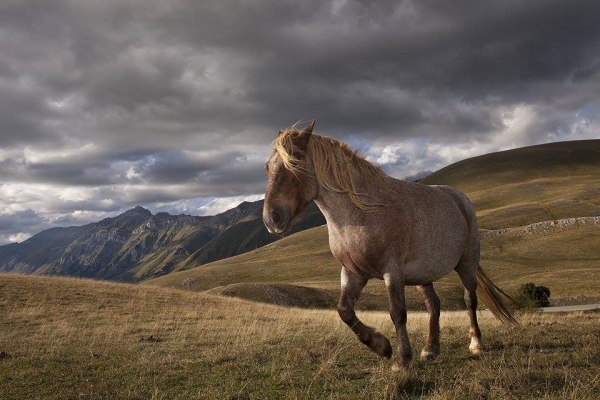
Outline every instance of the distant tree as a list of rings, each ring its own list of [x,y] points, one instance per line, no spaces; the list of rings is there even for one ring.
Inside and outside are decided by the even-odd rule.
[[[530,282],[520,286],[518,295],[517,300],[518,305],[522,308],[541,307],[550,306],[550,291],[548,287],[535,285],[535,284]]]

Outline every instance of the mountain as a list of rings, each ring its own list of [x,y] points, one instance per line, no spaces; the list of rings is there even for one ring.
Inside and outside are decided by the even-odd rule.
[[[40,275],[58,275],[133,282],[164,275],[170,272],[189,268],[245,252],[275,241],[281,237],[267,232],[261,219],[263,201],[245,202],[232,209],[212,217],[203,217],[162,213],[154,215],[148,210],[138,206],[118,216],[79,227],[53,228],[39,233],[24,242],[0,246],[0,272],[9,272]],[[294,232],[300,230],[324,224],[326,220],[313,204],[307,212],[306,218],[294,227]]]
[[[258,214],[250,214],[239,220],[232,229],[227,229],[210,242],[200,248],[177,266],[176,270],[182,270],[187,269],[254,250],[283,237],[282,236],[270,234],[267,231],[262,220],[262,207],[263,201],[261,200]],[[303,218],[294,225],[288,235],[310,228],[323,225],[326,223],[323,215],[315,204],[311,203],[304,212]]]

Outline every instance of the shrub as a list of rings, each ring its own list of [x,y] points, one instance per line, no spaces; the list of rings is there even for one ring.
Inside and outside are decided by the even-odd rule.
[[[550,305],[550,291],[548,287],[542,286],[538,286],[533,283],[529,282],[520,286],[518,295],[516,300],[517,304],[520,308],[527,308],[544,307]]]

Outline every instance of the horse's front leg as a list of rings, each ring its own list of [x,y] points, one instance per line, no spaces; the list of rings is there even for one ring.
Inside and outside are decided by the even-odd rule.
[[[382,357],[390,358],[392,354],[392,349],[389,340],[381,334],[375,331],[375,329],[365,325],[357,318],[354,309],[355,304],[359,297],[362,290],[367,283],[367,279],[352,273],[342,266],[341,277],[341,294],[337,309],[341,318],[357,336],[361,342],[369,347],[373,352]]]
[[[384,279],[388,292],[390,304],[390,312],[391,318],[395,326],[399,342],[398,346],[397,359],[392,368],[395,370],[406,369],[412,358],[412,350],[410,344],[406,327],[407,315],[405,301],[405,291],[404,276],[400,271],[393,273],[388,273],[384,274]]]

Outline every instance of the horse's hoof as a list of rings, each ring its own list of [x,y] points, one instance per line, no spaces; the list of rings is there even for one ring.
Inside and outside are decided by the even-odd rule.
[[[484,348],[480,341],[474,338],[472,338],[469,348],[470,352],[474,355],[479,355],[483,353],[484,352]]]
[[[396,360],[391,367],[392,371],[397,372],[407,372],[409,369],[409,361],[403,362]]]
[[[388,339],[383,335],[379,333],[375,332],[374,334],[373,332],[369,346],[371,350],[381,357],[387,358],[387,359],[391,358],[392,354],[392,348],[390,343]]]
[[[436,350],[432,348],[428,348],[427,347],[423,348],[420,355],[420,359],[423,361],[431,361],[435,359],[439,354],[439,350]]]

